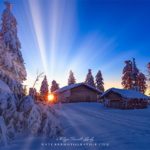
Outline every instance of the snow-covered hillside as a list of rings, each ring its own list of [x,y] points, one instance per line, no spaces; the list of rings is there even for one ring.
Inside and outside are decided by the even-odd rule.
[[[5,148],[10,150],[15,149],[33,149],[31,150],[38,149],[49,150],[53,149],[62,150],[92,150],[99,150],[103,149],[108,150],[149,150],[150,148],[150,108],[138,110],[121,110],[104,108],[102,104],[96,103],[74,103],[70,104],[60,104],[54,106],[59,114],[59,118],[63,126],[64,131],[63,138],[59,138],[56,140],[49,139],[45,139],[40,137],[34,138],[31,137],[27,139],[21,138],[13,143],[10,148]],[[86,139],[93,140],[93,143],[97,143],[97,146],[54,146],[54,143],[63,143],[63,140],[70,140],[66,143],[71,143],[75,142],[84,144],[85,143],[90,143]],[[53,143],[53,146],[51,146],[46,144]]]

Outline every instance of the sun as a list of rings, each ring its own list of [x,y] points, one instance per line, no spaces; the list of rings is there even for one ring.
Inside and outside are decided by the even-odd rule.
[[[53,94],[49,94],[48,96],[48,100],[49,102],[53,102],[54,100],[54,95]]]

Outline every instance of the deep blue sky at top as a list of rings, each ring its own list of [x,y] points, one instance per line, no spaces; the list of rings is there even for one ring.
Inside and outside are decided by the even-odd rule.
[[[44,69],[38,44],[37,36],[35,28],[41,22],[42,26],[37,27],[43,32],[43,39],[45,47],[45,56],[47,67],[47,74],[50,80],[55,79],[59,82],[61,86],[67,84],[67,76],[70,69],[74,70],[78,83],[84,80],[88,68],[92,68],[94,76],[99,68],[102,71],[106,85],[106,88],[113,86],[120,86],[119,84],[121,80],[122,69],[124,65],[124,60],[133,58],[136,58],[137,65],[142,72],[146,73],[146,65],[150,60],[150,1],[146,0],[72,0],[56,0],[55,5],[52,0],[10,0],[14,5],[13,12],[17,19],[18,23],[18,32],[22,47],[22,51],[28,73],[28,79],[31,84],[32,80],[35,76],[37,68],[40,71],[45,71]],[[0,2],[0,13],[2,14],[4,7],[2,0]],[[35,10],[40,10],[41,18],[38,20],[39,16]],[[36,9],[38,3],[39,9]],[[35,19],[33,22],[33,16]]]

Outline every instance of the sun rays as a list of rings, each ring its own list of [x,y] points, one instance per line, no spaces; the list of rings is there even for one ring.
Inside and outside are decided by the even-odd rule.
[[[117,36],[107,38],[100,32],[102,31],[96,32],[89,32],[83,36],[78,39],[78,36],[80,28],[78,22],[77,1],[73,0],[72,1],[62,0],[63,1],[57,0],[45,0],[44,3],[40,0],[28,0],[29,10],[31,16],[31,20],[34,30],[37,47],[41,57],[41,61],[44,68],[35,68],[44,71],[50,81],[54,79],[57,80],[60,86],[66,85],[68,72],[72,69],[76,73],[77,82],[83,82],[88,68],[92,68],[94,73],[98,70],[101,69],[107,77],[108,69],[112,66],[119,62],[121,58],[124,53],[117,54],[117,58],[120,57],[117,61],[115,58],[107,58],[108,54],[113,52],[116,48],[116,42]],[[126,53],[129,57],[131,53]]]
[[[74,11],[74,1],[67,3],[67,1],[65,0],[62,2],[58,0],[44,1],[48,4],[47,16],[42,15],[43,8],[41,5],[41,1],[39,0],[31,0],[33,1],[28,0],[28,4],[30,9],[30,14],[31,12],[33,26],[38,48],[41,56],[41,59],[45,73],[50,77],[52,78],[56,76],[56,68],[59,67],[58,70],[59,68],[62,72],[61,68],[65,66],[66,61],[71,45],[71,40],[73,36],[73,30],[75,30],[73,22],[74,22],[73,9]],[[45,32],[43,31],[48,30]],[[47,40],[44,39],[47,38]],[[43,25],[46,24],[45,26]]]
[[[35,35],[37,42],[38,48],[40,52],[41,56],[42,63],[44,68],[45,73],[47,74],[48,72],[47,64],[46,51],[44,39],[43,28],[42,23],[42,19],[40,6],[37,0],[28,0],[30,11],[31,15],[34,28]]]

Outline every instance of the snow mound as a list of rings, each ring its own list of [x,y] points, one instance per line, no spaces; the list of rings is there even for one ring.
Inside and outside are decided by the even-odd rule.
[[[32,109],[32,108],[34,105],[34,101],[32,97],[31,96],[27,96],[25,97],[24,97],[20,105],[20,110],[24,111],[22,112],[27,112]]]
[[[58,116],[54,108],[50,107],[48,104],[44,104],[41,102],[35,102],[33,98],[31,96],[28,96],[24,97],[20,105],[20,113],[21,111],[24,115],[24,119],[26,126],[26,127],[30,134],[35,135],[41,135],[47,137],[53,137],[58,136],[61,132],[61,125],[59,121],[58,120]]]
[[[4,90],[3,91],[8,93],[12,93],[12,92],[6,83],[1,80],[0,81],[0,90]]]
[[[0,145],[2,144],[7,145],[7,143],[13,139],[15,135],[15,125],[16,121],[15,123],[16,106],[16,99],[15,99],[13,94],[6,92],[2,90],[0,90]]]
[[[5,122],[3,117],[1,115],[0,118],[0,126],[1,132],[0,139],[0,143],[3,142],[6,147],[7,145],[7,139],[6,134],[7,136],[7,130]]]

